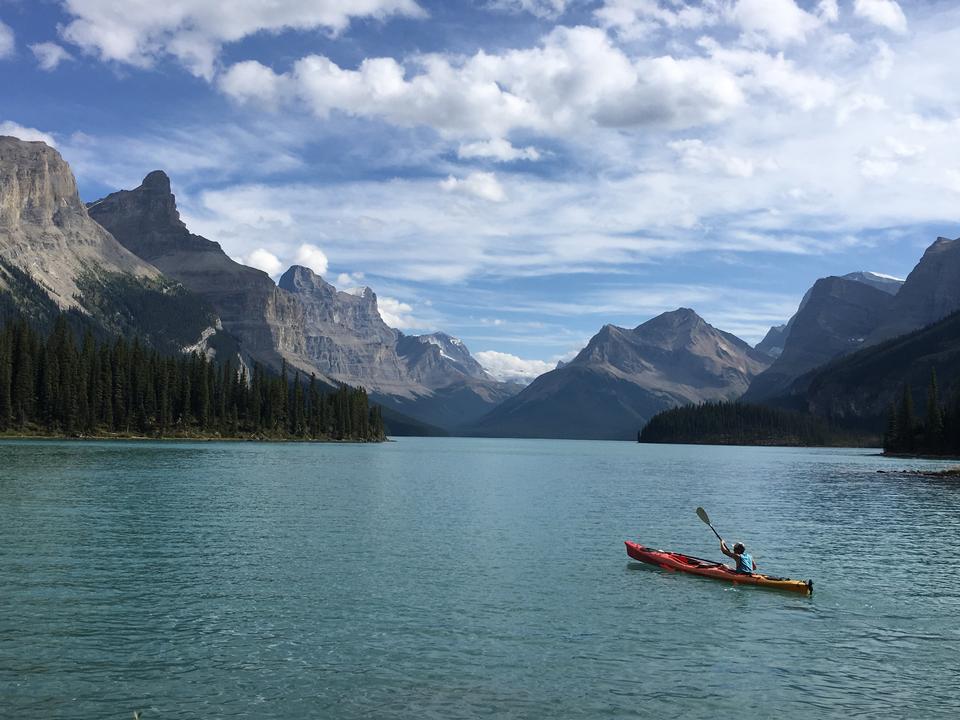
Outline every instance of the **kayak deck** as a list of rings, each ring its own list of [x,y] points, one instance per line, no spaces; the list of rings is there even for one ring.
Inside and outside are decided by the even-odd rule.
[[[678,553],[651,548],[629,541],[625,541],[628,556],[635,560],[660,567],[664,569],[683,572],[709,578],[743,584],[810,594],[813,588],[812,580],[799,580],[765,575],[757,573],[739,573],[722,563],[702,559]]]

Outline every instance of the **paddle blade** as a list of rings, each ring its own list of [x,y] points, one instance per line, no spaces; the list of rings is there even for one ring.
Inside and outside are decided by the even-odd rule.
[[[697,507],[696,512],[699,518],[707,525],[711,525],[711,521],[710,521],[709,517],[703,507]]]

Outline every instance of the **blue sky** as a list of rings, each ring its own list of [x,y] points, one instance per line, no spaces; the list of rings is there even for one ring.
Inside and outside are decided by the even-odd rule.
[[[690,305],[713,324],[753,342],[792,313],[804,291],[819,277],[866,269],[904,277],[936,235],[956,236],[960,180],[960,86],[954,80],[960,54],[960,11],[950,2],[875,0],[479,0],[456,2],[413,0],[208,0],[0,0],[0,132],[53,141],[75,170],[84,200],[135,184],[158,167],[170,173],[183,216],[192,230],[220,242],[230,255],[278,274],[294,261],[309,264],[339,287],[370,285],[379,295],[386,320],[408,332],[442,329],[463,338],[474,353],[503,373],[540,371],[575,351],[606,322],[632,327],[665,310]]]

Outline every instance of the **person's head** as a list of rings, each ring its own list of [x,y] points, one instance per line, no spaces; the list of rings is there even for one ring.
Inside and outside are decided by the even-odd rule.
[[[734,544],[733,550],[735,554],[743,554],[745,551],[745,547],[742,542],[738,542]]]

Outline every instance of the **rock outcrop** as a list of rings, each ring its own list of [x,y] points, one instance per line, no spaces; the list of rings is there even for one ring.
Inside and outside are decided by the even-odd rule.
[[[128,250],[90,216],[78,195],[76,182],[70,168],[56,150],[41,142],[29,142],[10,137],[0,137],[0,291],[6,312],[28,316],[34,321],[46,322],[64,310],[71,313],[74,322],[96,331],[138,336],[147,343],[169,352],[190,348],[205,352],[231,348],[232,342],[218,331],[220,323],[212,309],[171,279],[163,276],[158,268]]]
[[[479,435],[499,436],[613,439],[632,439],[647,420],[662,409],[708,400],[733,399],[742,394],[753,378],[768,366],[770,359],[735,336],[712,327],[690,309],[682,308],[656,317],[631,330],[607,324],[571,362],[534,380],[528,387],[481,419],[473,429]]]
[[[157,269],[127,250],[89,216],[79,197],[73,173],[57,151],[42,142],[30,142],[7,136],[0,136],[0,257],[27,273],[62,309],[75,308],[84,310],[80,280],[101,278],[110,273],[120,273],[153,280],[161,275]]]

